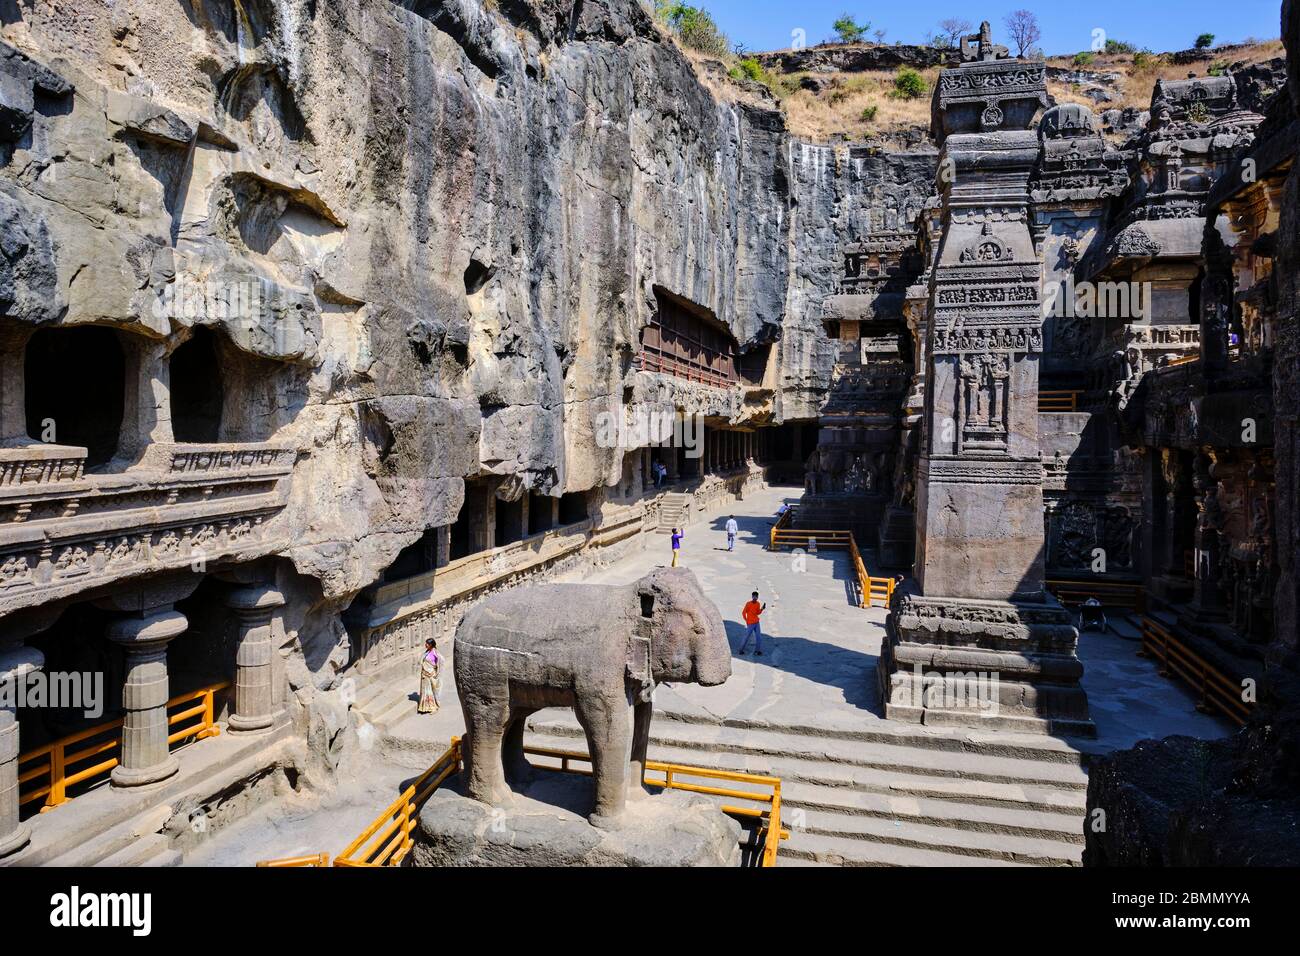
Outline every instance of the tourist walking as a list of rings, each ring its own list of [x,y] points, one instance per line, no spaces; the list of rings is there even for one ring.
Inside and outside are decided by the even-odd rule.
[[[428,638],[425,645],[426,650],[421,659],[418,713],[436,713],[439,709],[438,693],[439,687],[440,657],[436,650],[436,644],[434,638]]]
[[[742,611],[742,617],[747,626],[744,640],[738,653],[743,656],[752,636],[755,640],[755,656],[763,656],[762,647],[762,636],[760,624],[761,615],[766,609],[766,603],[760,604],[758,600],[760,592],[754,591],[751,601],[747,602]]]
[[[738,533],[738,525],[734,515],[731,515],[726,523],[725,527],[728,545],[727,550],[734,551],[735,540]]]
[[[672,562],[671,567],[678,567],[678,559],[682,541],[684,538],[684,529],[673,528],[671,537],[672,557]]]

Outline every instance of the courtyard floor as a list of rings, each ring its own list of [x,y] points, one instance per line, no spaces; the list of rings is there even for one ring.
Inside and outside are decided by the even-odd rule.
[[[763,617],[764,656],[734,656],[732,678],[719,687],[661,686],[656,693],[656,711],[698,722],[728,725],[727,733],[745,733],[738,725],[853,730],[883,720],[874,671],[884,633],[885,608],[856,608],[849,555],[839,551],[805,555],[765,550],[779,505],[798,501],[799,489],[777,487],[754,493],[733,507],[740,530],[734,553],[727,551],[724,525],[731,512],[721,511],[688,528],[680,565],[692,569],[721,611],[734,655],[743,640],[741,608],[755,589],[769,606]],[[392,741],[424,742],[438,750],[464,728],[448,667],[439,714],[415,714],[415,687],[411,686],[411,714],[389,728],[388,743],[355,767],[355,779],[327,798],[307,798],[277,817],[269,813],[247,837],[232,834],[187,857],[186,863],[245,864],[256,858],[341,849],[386,803],[419,766],[414,758],[428,748],[404,755]],[[1232,730],[1225,721],[1195,711],[1193,696],[1179,684],[1159,676],[1153,663],[1137,656],[1136,630],[1123,619],[1115,623],[1121,634],[1088,632],[1080,639],[1079,654],[1085,665],[1084,685],[1099,735],[1095,740],[1069,739],[1068,744],[1086,752],[1104,752],[1125,748],[1142,739],[1178,734],[1215,739]],[[593,583],[622,585],[671,560],[668,535],[648,537],[647,548],[606,569],[573,579]]]

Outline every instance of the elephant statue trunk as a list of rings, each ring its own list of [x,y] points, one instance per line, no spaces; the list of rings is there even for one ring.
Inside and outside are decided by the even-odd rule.
[[[616,826],[625,813],[628,796],[641,794],[654,688],[659,683],[722,684],[731,674],[731,655],[721,615],[688,569],[660,569],[627,586],[557,584],[523,588],[493,596],[464,615],[454,639],[454,672],[465,721],[466,788],[469,796],[496,807],[511,799],[506,775],[518,780],[528,769],[522,748],[526,719],[545,706],[572,707],[587,737],[597,794],[590,820],[595,826]]]

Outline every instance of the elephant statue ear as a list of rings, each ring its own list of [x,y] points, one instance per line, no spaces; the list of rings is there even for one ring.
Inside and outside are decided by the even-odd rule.
[[[634,683],[640,685],[640,697],[645,700],[653,689],[653,680],[650,661],[651,646],[648,638],[633,636],[628,641],[627,650],[626,673],[629,679]]]

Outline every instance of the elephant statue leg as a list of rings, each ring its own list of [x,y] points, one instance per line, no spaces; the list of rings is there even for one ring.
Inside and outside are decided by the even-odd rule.
[[[576,715],[586,734],[591,757],[596,788],[594,808],[588,819],[592,825],[604,829],[613,829],[619,826],[626,804],[631,735],[630,706],[621,699],[612,701],[595,695],[585,697],[579,693],[575,706]]]
[[[502,739],[509,723],[510,709],[507,701],[477,697],[462,697],[468,745],[466,759],[467,766],[466,787],[470,797],[495,806],[504,806],[511,802],[512,794],[505,781],[502,758]]]
[[[629,799],[636,799],[650,795],[644,785],[645,765],[653,707],[653,702],[638,700],[634,708],[631,753],[631,760],[629,766],[628,793]]]
[[[534,711],[530,709],[515,708],[512,712],[511,720],[505,732],[503,743],[503,759],[506,779],[511,787],[518,789],[533,778],[533,769],[527,760],[524,751],[524,732],[527,721]]]

